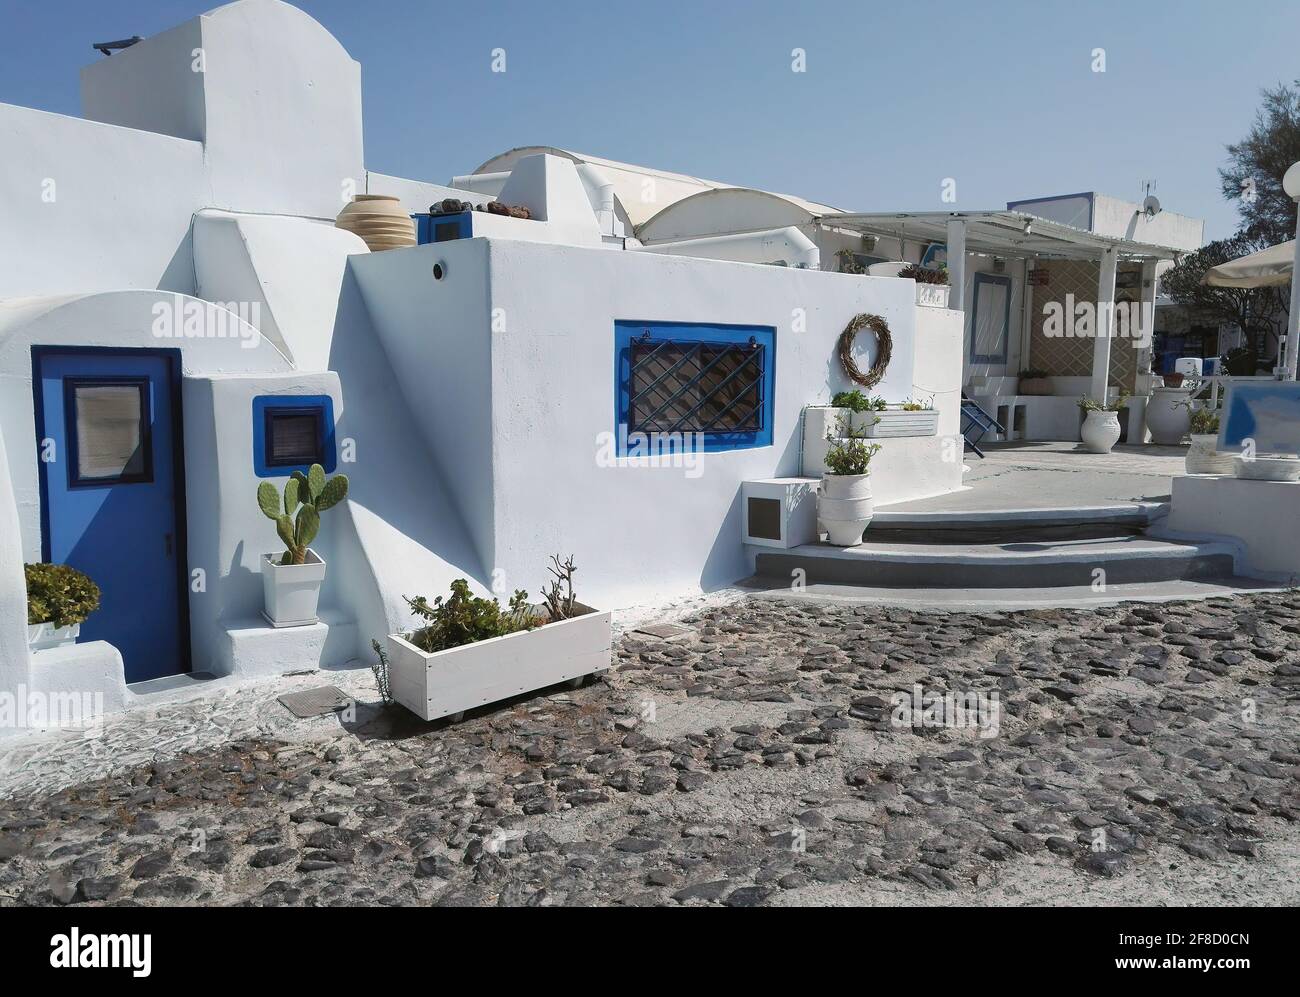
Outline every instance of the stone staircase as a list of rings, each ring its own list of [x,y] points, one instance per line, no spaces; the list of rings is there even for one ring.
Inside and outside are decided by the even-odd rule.
[[[1138,503],[1101,507],[963,512],[878,512],[859,547],[841,548],[819,543],[787,549],[756,548],[756,576],[750,584],[776,590],[797,581],[823,595],[856,594],[892,602],[953,602],[1037,604],[1193,597],[1276,587],[1271,583],[1236,576],[1237,546],[1221,540],[1160,537],[1159,524],[1168,508],[1165,503]]]

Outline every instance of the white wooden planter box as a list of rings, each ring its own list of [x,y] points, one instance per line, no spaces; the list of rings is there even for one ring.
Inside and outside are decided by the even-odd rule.
[[[608,670],[611,665],[611,613],[584,608],[585,614],[538,628],[432,653],[423,652],[399,635],[388,635],[390,689],[394,700],[425,720],[434,720],[560,683]]]
[[[918,306],[945,308],[948,306],[950,286],[941,284],[926,284],[918,282],[915,289],[916,294],[915,301]]]
[[[937,435],[938,414],[937,410],[906,411],[899,409],[887,409],[882,411],[859,413],[853,413],[853,428],[869,439],[908,437],[925,437]]]

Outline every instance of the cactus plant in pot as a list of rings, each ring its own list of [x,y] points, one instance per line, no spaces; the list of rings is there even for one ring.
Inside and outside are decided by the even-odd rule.
[[[880,449],[879,444],[867,444],[861,434],[841,420],[839,426],[840,437],[828,436],[829,445],[824,460],[828,470],[823,476],[817,503],[818,520],[826,529],[829,543],[838,546],[853,546],[862,542],[863,533],[873,516],[874,507],[869,478],[869,462]]]
[[[283,553],[262,554],[261,564],[264,592],[264,615],[274,627],[309,625],[316,622],[320,587],[325,576],[326,562],[309,546],[318,534],[321,513],[345,499],[348,489],[348,478],[341,474],[327,480],[322,465],[313,464],[306,475],[296,470],[285,484],[282,497],[270,481],[261,482],[257,491],[258,504],[264,515],[276,522],[277,533],[286,548]]]

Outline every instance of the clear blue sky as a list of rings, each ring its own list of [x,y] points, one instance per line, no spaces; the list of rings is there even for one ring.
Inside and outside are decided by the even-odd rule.
[[[955,177],[959,208],[1001,207],[1008,199],[1092,190],[1140,200],[1142,180],[1154,180],[1165,208],[1206,218],[1209,239],[1234,230],[1236,213],[1217,191],[1224,144],[1243,136],[1257,107],[1259,88],[1299,77],[1300,3],[1290,0],[1223,2],[942,2],[636,2],[364,0],[303,0],[300,5],[325,25],[363,66],[366,166],[377,171],[440,182],[516,145],[546,144],[739,184],[777,190],[851,209],[940,209],[940,182]],[[203,0],[0,0],[0,101],[78,114],[77,70],[97,58],[89,42],[157,32],[207,9]],[[491,49],[506,49],[507,73],[491,73]],[[807,50],[807,72],[791,72],[791,49]],[[1092,49],[1106,51],[1106,73],[1092,72]]]

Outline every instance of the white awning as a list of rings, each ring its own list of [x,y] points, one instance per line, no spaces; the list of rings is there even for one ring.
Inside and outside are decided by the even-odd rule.
[[[1036,257],[1070,259],[1099,259],[1108,250],[1115,250],[1121,260],[1173,260],[1183,252],[1174,248],[1109,237],[1016,211],[991,210],[987,211],[964,211],[841,213],[820,215],[817,220],[820,225],[885,238],[927,243],[947,243],[947,223],[955,218],[965,222],[967,252],[1018,258]]]
[[[1282,286],[1291,284],[1295,250],[1295,239],[1216,266],[1207,270],[1201,281],[1205,285],[1241,288],[1250,288],[1270,286]]]

